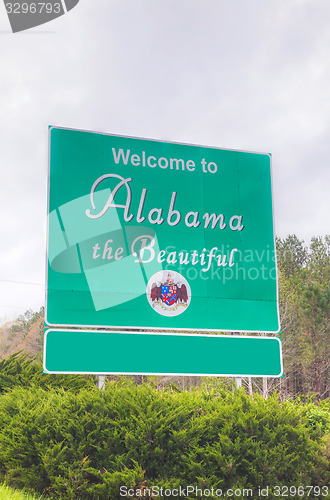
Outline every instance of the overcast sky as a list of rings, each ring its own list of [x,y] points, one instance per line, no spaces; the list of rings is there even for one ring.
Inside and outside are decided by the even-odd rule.
[[[1,176],[0,191],[1,231],[0,264],[0,321],[8,320],[30,308],[38,310],[44,301],[46,226],[48,124],[127,135],[237,149],[272,153],[276,234],[281,237],[294,233],[307,243],[313,235],[329,234],[330,90],[330,0],[80,0],[79,4],[67,14],[43,26],[12,35],[4,4],[0,3],[0,53],[1,61],[0,94],[0,154]]]

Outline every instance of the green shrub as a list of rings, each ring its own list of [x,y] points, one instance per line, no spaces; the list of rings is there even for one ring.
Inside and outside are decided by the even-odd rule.
[[[71,391],[15,388],[0,397],[0,472],[8,484],[20,488],[27,488],[62,499],[115,500],[120,498],[119,489],[121,485],[144,489],[153,485],[173,488],[182,485],[194,485],[205,488],[253,488],[280,485],[323,485],[329,480],[328,463],[325,457],[323,439],[308,426],[308,419],[292,403],[280,403],[275,395],[265,400],[257,396],[253,400],[240,391],[234,393],[223,391],[168,392],[158,391],[148,384],[136,386],[126,381],[108,383],[104,392],[93,387],[81,390],[75,394]],[[270,493],[268,498],[278,498]]]
[[[313,395],[304,402],[304,404],[300,404],[300,397],[292,403],[296,405],[297,410],[307,419],[308,425],[309,427],[317,432],[322,435],[329,434],[330,432],[330,399],[324,400],[320,400],[316,405],[313,401]]]
[[[0,499],[3,500],[42,500],[42,497],[38,496],[39,497],[32,495],[26,493],[15,490],[5,485],[1,484],[0,485]]]
[[[44,374],[42,364],[34,360],[28,359],[26,354],[18,352],[8,358],[0,361],[0,393],[3,393],[17,386],[25,387],[62,388],[76,391],[85,388],[89,387],[95,384],[95,378],[91,376],[87,377],[76,375],[54,375]]]

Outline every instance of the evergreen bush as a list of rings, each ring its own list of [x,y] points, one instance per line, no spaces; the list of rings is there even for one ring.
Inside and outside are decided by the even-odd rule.
[[[13,489],[4,484],[0,484],[0,499],[3,500],[46,500],[41,496],[37,496],[26,493],[16,490]]]
[[[34,359],[27,359],[27,354],[18,352],[5,359],[0,360],[0,393],[10,390],[17,386],[25,387],[62,388],[75,391],[95,385],[95,377],[91,376],[67,375],[54,375],[44,374],[42,364]]]
[[[313,429],[317,432],[322,435],[326,435],[330,433],[330,399],[326,400],[319,400],[317,404],[313,403],[314,395],[312,395],[303,403],[305,404],[300,404],[304,398],[297,398],[294,403],[303,416],[307,418],[308,426]]]
[[[29,390],[19,386],[0,396],[0,475],[13,487],[30,489],[60,499],[120,500],[120,485],[142,490],[154,486],[169,488],[190,485],[206,488],[251,488],[281,486],[325,485],[329,480],[328,462],[325,454],[323,438],[310,425],[308,418],[292,403],[281,403],[275,395],[265,400],[258,396],[250,398],[241,390],[234,393],[223,390],[198,390],[191,392],[160,391],[147,384],[136,386],[126,380],[107,383],[104,392],[91,387],[74,392],[33,387]],[[280,498],[270,492],[268,498]],[[303,498],[299,495],[290,498]]]

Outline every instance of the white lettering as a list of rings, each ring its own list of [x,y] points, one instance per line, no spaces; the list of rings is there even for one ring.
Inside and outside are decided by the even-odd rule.
[[[243,217],[241,216],[233,215],[235,216],[232,216],[229,222],[229,224],[230,228],[234,231],[238,230],[241,231],[243,230],[245,226],[243,224],[242,226],[242,221]],[[237,225],[235,226],[233,226],[233,223],[236,219],[237,221]]]
[[[143,210],[146,196],[147,192],[147,189],[143,189],[142,192],[138,209],[137,216],[137,222],[140,223],[144,221],[146,219],[142,215]]]
[[[186,251],[185,258],[183,258],[183,252],[180,252],[179,255],[180,260],[179,260],[181,265],[183,264],[187,265],[189,263],[188,254]]]
[[[166,252],[163,250],[161,250],[158,255],[157,260],[160,263],[164,262],[165,260],[166,259],[162,257],[164,257]]]
[[[125,486],[120,486],[120,496],[127,496],[127,494],[128,488]]]
[[[131,157],[131,163],[135,166],[136,166],[140,165],[140,161],[141,161],[139,156],[137,154],[133,154]]]
[[[133,215],[129,215],[129,213],[131,202],[131,190],[129,184],[132,180],[132,178],[125,179],[117,174],[107,174],[98,178],[94,183],[91,189],[91,195],[90,193],[92,207],[95,211],[96,209],[94,202],[94,192],[97,187],[103,180],[111,178],[117,178],[121,180],[117,185],[112,191],[103,209],[98,214],[92,215],[90,210],[88,208],[85,212],[88,217],[94,219],[100,218],[106,213],[109,208],[124,208],[124,218],[126,222],[128,222],[133,219]],[[125,205],[117,204],[113,203],[114,198],[119,189],[125,185],[127,192],[127,197]]]
[[[194,171],[195,169],[195,164],[193,160],[188,160],[186,164],[187,169],[190,171]]]
[[[122,247],[118,247],[115,253],[115,259],[116,261],[122,259],[123,256],[121,254],[123,253],[124,249]]]
[[[153,168],[154,167],[156,167],[156,159],[154,156],[150,156],[149,158],[148,156],[147,162],[149,166]],[[155,161],[152,165],[150,162],[151,158],[152,159],[154,159]]]
[[[211,263],[212,257],[216,256],[215,255],[214,253],[217,249],[218,251],[218,247],[213,247],[210,252],[208,256],[209,262],[208,260],[208,265],[206,269],[203,269],[203,272],[207,272],[210,268],[211,267]]]
[[[126,158],[124,155],[123,149],[119,149],[118,156],[114,147],[112,150],[115,162],[117,165],[122,157],[122,159],[125,165],[127,165],[130,153],[130,150],[127,150],[126,154]]]
[[[208,227],[211,221],[212,227],[213,230],[216,226],[220,218],[220,223],[219,225],[220,229],[224,229],[227,225],[224,221],[224,216],[223,214],[219,214],[217,217],[213,212],[212,214],[206,213],[205,214],[203,217],[205,220],[204,228],[208,228]]]
[[[151,224],[157,224],[161,225],[164,221],[165,220],[161,217],[162,215],[163,209],[154,208],[149,212],[148,219]],[[152,217],[156,212],[157,214],[157,215],[156,219],[153,219]]]
[[[216,173],[217,171],[217,167],[216,163],[212,162],[210,162],[207,167],[209,172],[212,173]]]
[[[178,171],[180,169],[180,165],[183,171],[184,169],[184,161],[182,159],[178,159],[172,158],[170,160],[170,170],[171,168],[172,170],[175,163],[175,167]]]
[[[176,225],[180,222],[181,218],[181,214],[179,211],[175,210],[174,209],[175,202],[177,194],[176,192],[173,192],[170,204],[169,211],[167,219],[167,223],[171,226],[175,226]],[[171,220],[173,216],[177,216],[176,217],[175,221],[172,222]]]
[[[201,264],[202,266],[205,265],[205,253],[206,249],[204,247],[203,252],[200,256],[201,260]]]
[[[109,248],[109,243],[113,243],[113,240],[107,240],[106,244],[105,244],[103,253],[102,258],[103,259],[105,259],[107,254],[108,254],[108,260],[111,260],[113,258],[112,253],[112,249],[111,245]]]
[[[167,258],[167,263],[171,264],[175,264],[177,261],[176,256],[176,252],[173,252],[169,253],[169,254]]]
[[[96,213],[92,213],[91,209],[86,209],[85,213],[89,218],[96,219],[101,218],[110,208],[124,209],[123,217],[125,222],[129,222],[134,218],[134,214],[130,214],[132,199],[132,193],[131,186],[132,178],[124,178],[116,174],[107,174],[98,178],[92,186],[90,196],[92,208]],[[118,181],[114,188],[110,190],[110,194],[102,209],[97,209],[95,205],[95,191],[103,181],[117,179]],[[200,216],[204,219],[204,228],[214,230],[217,226],[222,230],[226,228],[225,216],[223,214],[209,213],[207,212]],[[175,209],[175,205],[177,201],[177,192],[172,192],[170,203],[167,210],[166,222],[170,226],[175,226],[179,224],[183,218],[183,216],[179,210]],[[164,223],[165,219],[163,215],[165,209],[161,208],[150,208],[148,215],[149,224],[160,225]],[[143,214],[145,207],[148,190],[143,188],[141,194],[136,215],[136,219],[137,223],[142,223],[147,219]],[[190,228],[198,228],[201,224],[199,219],[200,215],[200,211],[190,211],[184,216],[185,225]],[[242,231],[244,228],[242,215],[233,215],[230,219],[229,226],[232,231]],[[125,193],[124,188],[126,188],[126,203],[114,203],[118,198],[117,194],[120,190],[124,192],[119,194],[121,199]],[[264,258],[265,252],[257,253],[257,259],[260,261]],[[99,248],[94,247],[94,259],[98,258],[98,252]],[[149,157],[147,161],[150,163],[149,160],[155,157]]]
[[[155,243],[155,239],[149,235],[141,235],[134,239],[134,240],[131,246],[131,253],[135,256],[137,257],[137,253],[135,247],[135,246],[138,241],[141,241],[141,247],[139,251],[139,258],[134,262],[146,263],[150,262],[154,259],[155,253],[153,247]],[[145,250],[147,250],[150,252],[150,256],[148,260],[143,260]],[[147,243],[148,238],[150,240],[150,244],[148,246]]]
[[[199,220],[198,222],[199,212],[188,212],[185,218],[185,223],[187,226],[188,227],[198,227],[200,224]],[[193,217],[193,221],[191,222],[189,222],[190,217]]]
[[[163,169],[166,169],[168,166],[168,160],[166,158],[162,157],[163,158],[159,158],[158,163],[159,167]],[[164,164],[161,163],[163,162]]]
[[[197,260],[198,255],[198,251],[196,250],[194,250],[192,254],[192,265],[196,265],[198,262],[198,258]]]
[[[229,261],[229,267],[232,267],[234,265],[233,261],[233,257],[234,253],[238,251],[238,250],[239,249],[235,248],[231,250]]]
[[[227,265],[226,260],[226,255],[225,255],[222,257],[221,255],[221,254],[217,256],[218,264],[219,268],[220,266],[225,267]],[[222,258],[222,262],[221,261],[221,256]]]
[[[97,255],[97,251],[101,248],[100,247],[97,243],[93,248],[93,259],[95,259],[99,257],[100,256],[99,252]]]

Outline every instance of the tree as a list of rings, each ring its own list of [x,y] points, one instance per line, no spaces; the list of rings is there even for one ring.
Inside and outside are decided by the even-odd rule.
[[[283,271],[288,277],[294,275],[302,269],[305,265],[308,259],[308,250],[306,246],[304,246],[304,240],[300,241],[296,235],[290,235],[285,239],[276,238],[277,258],[278,262],[281,266]]]
[[[330,236],[312,238],[309,248],[304,246],[304,242],[299,240],[295,235],[290,235],[284,240],[278,239],[277,243],[279,270],[280,302],[283,342],[283,350],[285,365],[285,380],[284,387],[288,394],[296,395],[310,392],[317,393],[318,398],[329,397],[329,307],[330,291],[329,287],[330,269]]]
[[[300,321],[305,343],[305,354],[306,372],[311,390],[317,393],[321,398],[330,396],[329,377],[330,353],[329,330],[330,290],[329,280],[330,278],[330,236],[323,238],[313,238],[310,247],[309,257],[305,267],[301,273],[301,279],[299,283],[300,311]]]

